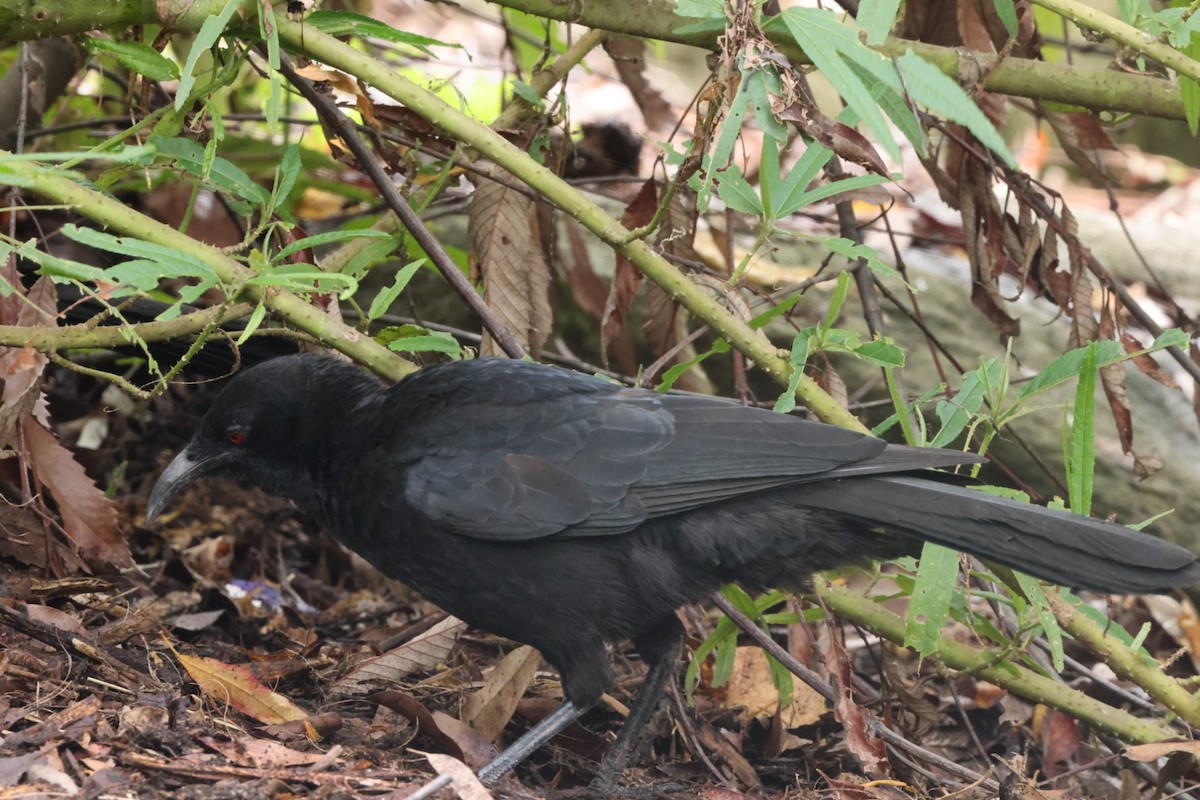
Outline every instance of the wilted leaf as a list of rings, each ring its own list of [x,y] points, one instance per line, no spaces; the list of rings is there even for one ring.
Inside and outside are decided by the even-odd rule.
[[[771,667],[763,650],[756,646],[741,646],[736,649],[733,667],[724,690],[724,706],[743,708],[742,718],[744,723],[756,718],[773,715],[778,709],[784,727],[792,728],[816,722],[827,711],[825,699],[805,684],[794,685],[791,704],[784,708],[779,708],[779,692],[772,680]]]
[[[365,662],[338,680],[332,688],[334,692],[342,695],[359,693],[380,685],[392,685],[400,679],[416,672],[429,671],[445,663],[459,636],[466,627],[466,623],[451,616],[397,648]]]
[[[180,662],[205,695],[221,703],[226,703],[258,721],[268,725],[306,718],[309,714],[285,697],[264,686],[247,666],[228,664],[215,659],[176,654]]]
[[[1111,180],[1095,156],[1094,151],[1098,149],[1111,150],[1117,149],[1108,134],[1094,114],[1090,112],[1060,112],[1043,110],[1043,116],[1049,123],[1065,153],[1084,175],[1102,185],[1106,185]]]
[[[398,691],[388,690],[369,695],[366,699],[384,706],[407,719],[416,726],[420,734],[436,742],[441,750],[458,758],[463,758],[463,752],[458,743],[439,726],[437,719],[426,707],[410,695]],[[448,719],[453,719],[443,714]]]
[[[551,272],[542,249],[536,218],[534,202],[524,194],[494,181],[481,180],[471,198],[468,208],[468,231],[483,279],[485,301],[535,359],[549,335],[553,320],[549,298]],[[480,351],[484,356],[501,354],[491,337],[485,337]]]
[[[1175,752],[1184,752],[1196,756],[1200,756],[1200,741],[1190,740],[1188,741],[1163,741],[1127,746],[1123,752],[1124,756],[1134,761],[1143,762],[1151,762]]]
[[[433,753],[424,753],[426,757],[439,775],[449,775],[451,779],[451,785],[455,793],[460,800],[492,800],[492,795],[477,777],[471,767],[451,756]]]
[[[126,542],[117,527],[115,506],[93,482],[71,452],[61,445],[52,433],[31,417],[22,425],[32,467],[39,481],[48,488],[54,497],[63,520],[63,527],[70,539],[88,556],[116,566],[128,566],[132,564],[132,558]]]
[[[518,702],[530,684],[541,661],[541,655],[535,648],[525,645],[511,652],[494,668],[482,687],[465,701],[461,714],[462,719],[490,740],[497,740],[510,720]]]
[[[608,346],[623,327],[625,316],[643,280],[643,276],[625,256],[618,256],[612,285],[606,303],[602,324],[601,353],[606,353]],[[657,205],[657,188],[655,178],[646,180],[621,217],[621,223],[629,230],[648,224],[653,218]]]

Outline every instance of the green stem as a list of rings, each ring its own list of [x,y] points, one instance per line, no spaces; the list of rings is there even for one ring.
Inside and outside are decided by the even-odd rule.
[[[254,274],[238,262],[214,248],[128,208],[108,195],[92,190],[35,162],[12,160],[3,163],[0,173],[4,180],[79,211],[97,223],[125,234],[178,250],[195,258],[210,267],[225,287],[242,286]],[[272,287],[245,286],[240,293],[253,302],[262,302],[281,319],[310,334],[323,343],[346,354],[384,377],[397,380],[412,371],[413,367],[379,344],[338,320],[331,318],[295,295]],[[24,343],[32,343],[37,337],[38,329],[24,329]],[[0,160],[9,153],[0,149]],[[101,333],[99,327],[91,333]]]
[[[1089,7],[1075,0],[1034,0],[1034,3],[1069,19],[1080,27],[1098,32],[1126,47],[1150,57],[1180,74],[1200,82],[1200,62],[1190,58],[1169,45],[1136,28],[1110,15]]]
[[[786,358],[782,358],[777,349],[695,284],[641,240],[631,239],[628,230],[583,194],[488,127],[466,115],[383,64],[338,39],[302,25],[280,19],[279,37],[292,49],[359,78],[461,140],[520,179],[630,261],[647,276],[785,387],[791,374]],[[865,430],[861,423],[806,376],[796,391],[798,398],[823,420],[852,429]]]
[[[1058,708],[1095,727],[1127,741],[1150,742],[1174,737],[1178,733],[1161,720],[1144,719],[1107,705],[1061,683],[1010,662],[992,663],[993,653],[942,637],[939,641],[937,650],[940,660],[953,669],[968,672],[1032,701]],[[905,621],[873,600],[845,588],[818,581],[814,587],[829,609],[842,618],[861,625],[898,645],[904,642]]]

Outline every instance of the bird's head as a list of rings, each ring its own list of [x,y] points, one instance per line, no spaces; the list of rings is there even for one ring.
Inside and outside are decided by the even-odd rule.
[[[175,456],[154,486],[147,504],[146,523],[153,522],[188,485],[205,475],[224,475],[247,480],[273,492],[294,497],[309,483],[308,464],[323,451],[325,435],[364,393],[379,386],[363,372],[348,363],[314,354],[281,357],[247,369],[233,378],[211,406],[188,445]]]

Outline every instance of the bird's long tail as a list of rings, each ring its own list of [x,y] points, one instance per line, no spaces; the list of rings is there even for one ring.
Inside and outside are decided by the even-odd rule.
[[[1195,554],[1187,549],[1116,524],[1001,498],[973,489],[904,475],[822,481],[805,487],[804,505],[837,513],[865,525],[903,533],[982,557],[1064,586],[1106,592],[1147,593],[1200,583],[1200,565]]]

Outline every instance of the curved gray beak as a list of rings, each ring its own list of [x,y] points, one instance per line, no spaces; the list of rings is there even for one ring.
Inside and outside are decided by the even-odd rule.
[[[145,521],[147,526],[166,509],[175,498],[197,478],[215,470],[227,460],[223,453],[195,456],[193,444],[178,453],[161,475],[153,488],[148,501]]]

